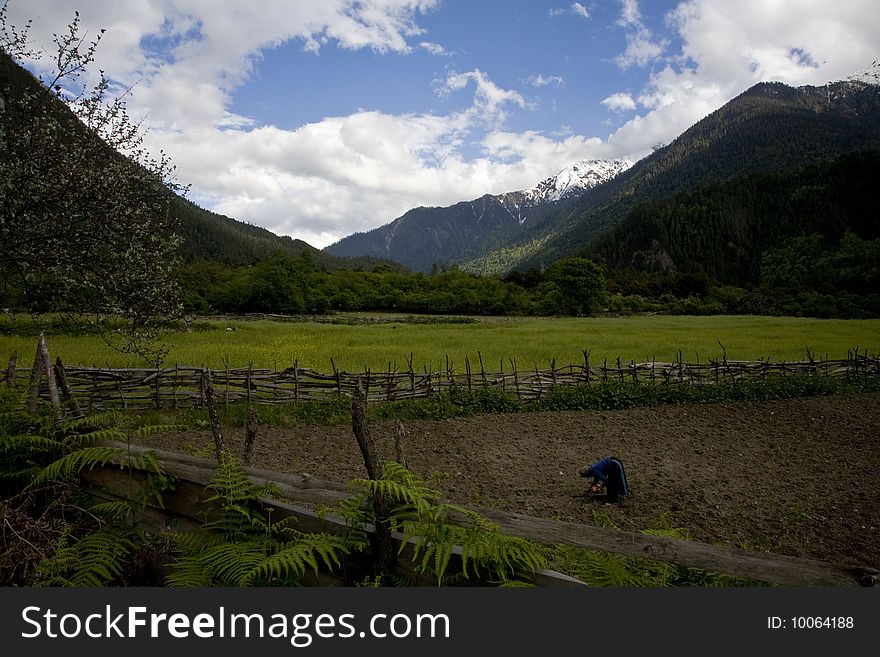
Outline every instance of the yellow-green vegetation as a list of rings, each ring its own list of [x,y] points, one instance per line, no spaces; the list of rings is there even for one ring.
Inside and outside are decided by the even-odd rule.
[[[691,317],[686,316],[635,316],[624,318],[514,318],[484,319],[472,324],[422,324],[395,322],[354,325],[301,322],[245,321],[199,322],[194,330],[169,334],[165,339],[168,352],[163,364],[224,366],[226,358],[230,367],[289,367],[294,363],[320,371],[331,371],[331,357],[341,371],[407,369],[407,359],[412,353],[414,369],[446,369],[446,356],[457,371],[464,370],[466,356],[478,372],[480,351],[486,371],[497,371],[502,360],[507,371],[512,357],[520,368],[546,368],[554,357],[558,365],[583,363],[583,350],[591,350],[591,365],[620,357],[623,362],[668,361],[677,358],[680,349],[684,361],[695,362],[721,357],[723,343],[729,360],[803,360],[808,349],[817,357],[843,358],[854,346],[873,354],[880,350],[880,320],[821,320],[805,318],[733,316]],[[60,330],[46,332],[52,357],[59,356],[68,364],[120,367],[148,365],[135,355],[119,353],[109,348],[99,336]],[[29,366],[36,346],[31,320],[6,318],[0,319],[0,357],[5,362],[13,352],[19,353],[19,366]]]

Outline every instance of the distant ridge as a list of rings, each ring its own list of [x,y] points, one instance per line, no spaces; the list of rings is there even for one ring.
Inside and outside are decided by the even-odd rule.
[[[633,165],[632,160],[583,160],[568,167],[528,189],[493,195],[488,194],[474,200],[461,202],[448,207],[414,208],[390,223],[368,232],[351,235],[326,248],[325,252],[338,257],[370,256],[393,260],[415,270],[428,272],[434,267],[443,267],[480,256],[512,240],[524,231],[570,206],[586,191],[618,175]]]

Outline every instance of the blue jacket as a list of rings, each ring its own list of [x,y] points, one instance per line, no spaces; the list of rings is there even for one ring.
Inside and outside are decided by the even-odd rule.
[[[599,481],[607,486],[609,477],[616,473],[620,486],[619,495],[624,496],[628,494],[628,484],[624,468],[621,461],[611,456],[604,458],[590,466],[583,476],[588,477],[593,477],[593,485]]]
[[[594,483],[600,481],[604,484],[607,484],[608,476],[610,475],[612,467],[616,467],[614,463],[615,460],[610,457],[606,457],[590,466],[585,476],[589,477],[593,477]]]

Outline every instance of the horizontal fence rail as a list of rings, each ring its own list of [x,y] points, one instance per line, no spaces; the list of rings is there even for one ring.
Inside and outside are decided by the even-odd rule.
[[[857,586],[876,587],[880,574],[876,569],[766,553],[756,553],[732,547],[712,545],[666,537],[533,517],[520,514],[482,509],[473,509],[497,525],[506,534],[545,544],[560,544],[687,566],[788,586]],[[144,527],[163,529],[173,526],[176,530],[197,528],[209,507],[208,497],[214,493],[204,489],[214,474],[217,464],[209,459],[122,443],[112,443],[134,456],[149,451],[155,452],[163,464],[164,473],[176,478],[175,489],[164,496],[162,508],[146,507],[153,520]],[[271,483],[292,504],[332,505],[352,495],[348,486],[320,479],[253,468],[243,468],[253,484],[260,485]],[[278,519],[291,515],[297,518],[297,529],[306,532],[328,531],[335,533],[347,531],[344,520],[329,514],[320,516],[305,508],[281,501],[265,499],[262,504],[272,508],[272,517]],[[104,494],[115,494],[117,499],[126,499],[137,486],[133,486],[129,473],[109,464],[83,471],[82,475],[86,482],[100,487]],[[532,582],[540,586],[576,586],[584,583],[557,572],[544,570],[533,573]],[[437,583],[407,566],[406,559],[398,559],[398,573],[421,585]],[[453,513],[446,521],[451,524],[469,528],[473,522],[462,513]],[[451,569],[457,568],[460,552],[453,554]],[[398,534],[393,539],[398,543],[404,538]]]
[[[437,398],[454,390],[471,391],[489,389],[506,393],[522,402],[530,402],[541,398],[554,388],[586,386],[610,382],[639,382],[666,385],[712,385],[722,383],[755,382],[798,375],[856,381],[880,376],[880,357],[864,355],[851,351],[847,358],[838,360],[810,360],[789,362],[709,360],[703,363],[669,362],[647,362],[622,364],[620,360],[593,365],[586,350],[583,363],[558,366],[553,360],[549,369],[520,369],[513,358],[496,371],[486,371],[480,355],[475,365],[466,357],[463,368],[454,368],[448,359],[445,370],[415,371],[409,356],[407,369],[381,372],[366,370],[354,373],[339,370],[331,358],[332,374],[301,367],[296,362],[286,369],[228,368],[207,370],[217,401],[222,404],[243,401],[265,404],[283,405],[328,401],[352,394],[360,379],[369,402]],[[113,408],[176,407],[204,403],[204,367],[175,365],[163,368],[114,368],[63,366],[67,387],[82,408],[90,410]],[[7,370],[0,372],[0,382],[21,387],[29,386],[32,369],[15,367],[14,355]],[[41,388],[40,397],[48,398],[48,391]]]

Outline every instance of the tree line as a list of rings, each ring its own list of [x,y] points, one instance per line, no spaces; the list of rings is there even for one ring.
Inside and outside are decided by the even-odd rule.
[[[245,313],[320,314],[336,311],[380,311],[437,314],[497,315],[523,315],[546,314],[586,315],[602,310],[606,286],[603,270],[590,261],[577,258],[560,261],[542,273],[512,274],[507,277],[475,275],[453,268],[428,274],[401,271],[387,265],[378,265],[367,271],[329,270],[316,264],[308,251],[295,258],[280,251],[252,266],[234,267],[206,260],[189,263],[179,271],[185,311],[196,314],[214,312]]]

